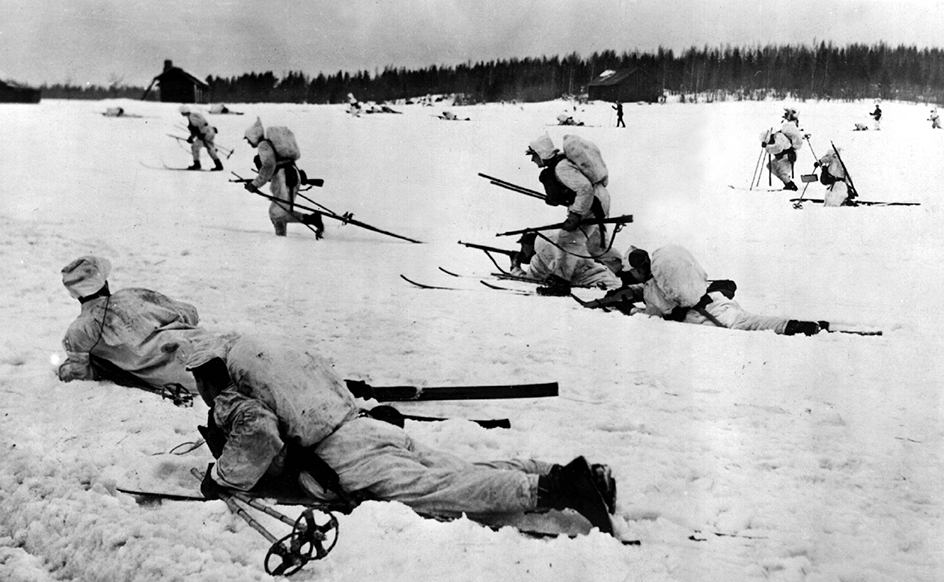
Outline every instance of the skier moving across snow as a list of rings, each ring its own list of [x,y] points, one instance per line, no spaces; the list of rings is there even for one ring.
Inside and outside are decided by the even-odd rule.
[[[283,202],[272,201],[269,207],[269,216],[274,228],[276,236],[287,236],[287,223],[293,222],[314,225],[317,239],[322,238],[324,229],[321,213],[315,212],[306,215],[293,210],[294,203],[303,179],[296,162],[300,157],[300,150],[293,133],[286,127],[280,126],[264,127],[259,117],[246,131],[244,137],[250,146],[257,149],[255,160],[259,174],[252,180],[245,183],[245,188],[252,192],[259,192],[259,188],[269,182],[271,196]]]
[[[246,491],[265,483],[294,478],[309,495],[318,500],[343,499],[400,501],[421,513],[478,516],[519,513],[542,509],[574,509],[603,531],[612,532],[609,516],[615,504],[615,484],[606,465],[590,465],[580,456],[565,467],[531,459],[473,463],[444,452],[434,450],[414,440],[403,428],[370,416],[359,409],[351,392],[326,359],[292,341],[235,334],[207,335],[195,339],[179,352],[195,379],[200,394],[210,408],[210,427],[201,427],[217,461],[209,466],[201,490],[211,500],[227,489]]]
[[[157,292],[141,288],[127,288],[111,293],[107,281],[112,265],[107,259],[95,256],[83,256],[71,262],[62,269],[62,281],[71,296],[81,302],[81,313],[69,327],[62,342],[68,358],[58,368],[58,376],[64,383],[76,380],[108,380],[127,386],[127,379],[123,371],[157,389],[167,384],[178,383],[194,393],[196,385],[191,375],[175,355],[175,350],[188,337],[205,333],[198,327],[199,317],[195,306],[171,299]],[[99,365],[104,360],[108,367]]]
[[[201,170],[200,153],[201,148],[205,148],[208,154],[215,163],[213,171],[223,171],[223,166],[218,156],[215,144],[216,128],[211,126],[202,114],[193,110],[187,105],[182,105],[179,109],[180,114],[187,118],[190,135],[186,142],[191,143],[191,150],[193,158],[193,164],[187,169],[196,170]]]
[[[798,127],[798,115],[796,109],[790,108],[784,108],[783,123],[779,131],[771,133],[767,132],[762,135],[761,145],[772,158],[767,166],[768,170],[784,184],[784,190],[798,191],[797,187],[793,180],[793,167],[797,157],[797,151],[802,147],[804,136]]]
[[[578,267],[587,259],[598,261],[615,273],[622,268],[622,257],[611,245],[612,241],[604,224],[580,225],[582,220],[592,218],[601,220],[609,217],[610,196],[606,188],[608,181],[608,171],[598,148],[592,143],[578,136],[564,135],[562,153],[546,133],[530,143],[526,152],[541,171],[539,177],[546,193],[545,202],[550,206],[567,206],[567,217],[561,229],[549,236],[539,234],[538,238],[550,244],[545,253],[541,253],[549,273],[549,284],[538,289],[539,293],[547,295],[569,295]]]
[[[832,207],[847,206],[854,206],[857,195],[849,185],[846,172],[836,149],[832,146],[827,153],[814,163],[814,167],[821,167],[820,182],[828,188],[824,198],[824,206]]]

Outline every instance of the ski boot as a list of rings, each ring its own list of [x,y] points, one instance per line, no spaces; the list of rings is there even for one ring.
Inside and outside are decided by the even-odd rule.
[[[581,456],[564,466],[554,465],[546,475],[539,476],[537,505],[539,509],[553,509],[557,510],[572,509],[580,514],[603,533],[612,533],[613,529],[606,502],[595,484],[594,474],[585,458]]]
[[[214,160],[215,164],[214,168],[210,171],[221,171],[224,169],[222,163],[219,159],[215,159],[217,160]]]
[[[320,240],[323,239],[324,233],[324,224],[320,213],[315,212],[302,216],[302,223],[308,225],[315,227],[316,240]]]
[[[807,336],[817,335],[822,329],[818,322],[807,321],[789,320],[784,329],[783,335],[791,336],[796,335],[801,333]]]
[[[799,189],[798,188],[795,183],[791,181],[785,184],[783,190],[790,191],[796,191]]]
[[[198,171],[202,169],[201,164],[199,160],[195,160],[192,165],[187,168],[187,170],[191,170]]]

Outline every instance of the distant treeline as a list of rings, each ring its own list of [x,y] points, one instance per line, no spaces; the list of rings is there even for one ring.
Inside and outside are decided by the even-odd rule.
[[[755,47],[691,48],[679,54],[661,47],[655,53],[603,51],[584,58],[575,53],[567,56],[501,60],[412,70],[389,67],[377,72],[321,74],[313,78],[302,72],[289,72],[280,78],[270,72],[246,74],[230,78],[208,76],[210,102],[261,102],[342,103],[350,92],[361,101],[391,101],[440,94],[461,95],[468,102],[543,101],[586,93],[588,83],[604,71],[638,67],[659,81],[666,93],[707,100],[780,98],[853,100],[875,98],[944,103],[944,50],[901,45],[894,47],[881,43],[871,45],[857,44],[839,47],[823,42],[819,46],[789,45]],[[144,88],[79,88],[57,85],[43,88],[43,97],[100,99],[111,97],[141,98]]]

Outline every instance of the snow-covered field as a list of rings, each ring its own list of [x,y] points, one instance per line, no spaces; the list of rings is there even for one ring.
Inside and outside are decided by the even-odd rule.
[[[210,116],[222,145],[237,148],[222,174],[152,170],[141,164],[187,166],[190,155],[167,136],[182,120],[174,104],[48,101],[35,105],[0,105],[2,327],[0,337],[0,581],[265,580],[262,562],[269,544],[221,502],[142,504],[115,489],[134,472],[155,476],[207,465],[206,447],[179,456],[170,450],[198,438],[206,407],[177,408],[153,394],[103,383],[59,383],[51,362],[79,308],[59,282],[61,266],[86,253],[112,260],[111,287],[148,287],[197,306],[207,329],[280,333],[327,355],[342,376],[381,385],[454,385],[557,381],[562,395],[546,399],[415,403],[399,407],[407,413],[454,417],[446,423],[407,423],[418,440],[475,459],[530,456],[563,463],[580,454],[612,466],[619,484],[617,531],[636,548],[596,532],[576,539],[536,540],[507,529],[495,532],[465,520],[445,524],[421,519],[399,503],[367,503],[341,519],[337,548],[292,578],[323,581],[482,580],[551,581],[707,580],[926,581],[944,579],[944,428],[940,396],[944,228],[942,132],[931,131],[926,106],[886,102],[883,131],[852,132],[874,103],[733,103],[626,106],[626,129],[614,129],[615,115],[605,102],[582,106],[575,116],[595,127],[549,127],[567,103],[456,107],[471,122],[446,122],[432,117],[443,109],[400,105],[403,115],[347,116],[340,105],[230,105],[247,116]],[[457,240],[511,248],[515,237],[495,238],[494,233],[560,221],[563,210],[487,184],[478,171],[538,189],[537,171],[524,154],[527,143],[547,129],[558,144],[564,133],[578,133],[599,144],[611,171],[612,213],[636,217],[617,237],[618,248],[683,244],[713,277],[737,280],[739,301],[748,311],[871,325],[885,330],[881,338],[826,333],[809,338],[701,327],[581,309],[572,299],[524,296],[485,289],[473,278],[453,279],[437,268],[485,276],[492,268],[484,254],[458,245]],[[327,182],[307,195],[334,210],[427,243],[414,245],[328,220],[323,242],[299,225],[290,225],[288,238],[275,238],[267,217],[268,202],[227,181],[230,169],[248,176],[253,152],[239,138],[258,114],[266,125],[288,125],[299,139],[306,172]],[[836,142],[864,199],[921,202],[919,207],[793,209],[787,192],[746,191],[758,156],[758,134],[779,122],[782,105],[795,105],[817,155]],[[465,287],[459,291],[421,291],[400,280],[401,274],[432,284]],[[511,430],[485,430],[463,418],[507,418]],[[142,119],[109,119],[98,114],[116,103]],[[799,155],[797,174],[811,171],[813,158],[807,146]],[[282,536],[289,528],[263,515],[259,520]],[[823,186],[812,183],[806,196],[822,198]]]

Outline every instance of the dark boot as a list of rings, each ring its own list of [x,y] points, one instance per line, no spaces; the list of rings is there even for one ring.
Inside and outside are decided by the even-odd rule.
[[[287,230],[285,222],[273,222],[274,227],[276,236],[280,236],[283,237],[287,235]]]
[[[595,484],[592,470],[584,457],[578,457],[566,466],[554,465],[548,474],[539,476],[537,505],[539,509],[553,509],[557,510],[570,509],[575,510],[588,520],[593,527],[599,528],[601,532],[612,533],[612,525],[607,509],[607,505]]]
[[[216,159],[215,161],[214,159],[215,165],[212,171],[221,171],[224,169],[222,163],[219,159]]]
[[[817,322],[807,321],[789,320],[786,325],[783,334],[789,336],[796,335],[801,333],[807,336],[815,335],[821,331],[821,327]]]
[[[316,239],[319,240],[323,238],[324,226],[322,218],[320,213],[315,212],[303,216],[302,221],[304,224],[314,226],[315,228]]]
[[[546,296],[569,296],[571,292],[571,287],[568,281],[556,275],[549,275],[545,281],[545,285],[537,288],[536,291],[539,295]]]
[[[785,184],[783,190],[795,191],[799,190],[795,183],[791,181],[791,182]]]
[[[189,170],[201,170],[201,164],[199,160],[195,160],[192,165],[187,168]]]

